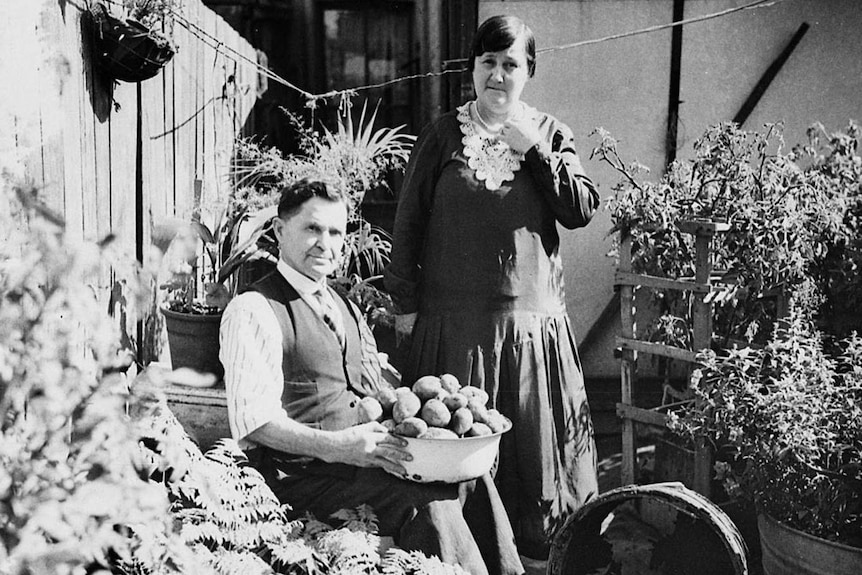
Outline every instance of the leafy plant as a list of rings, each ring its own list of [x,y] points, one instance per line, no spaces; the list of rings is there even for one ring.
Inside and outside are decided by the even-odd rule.
[[[420,553],[390,548],[381,554],[376,515],[369,506],[337,511],[326,524],[307,513],[291,519],[291,508],[279,502],[258,472],[247,464],[246,457],[233,440],[223,440],[204,454],[197,449],[165,406],[148,423],[147,457],[155,478],[162,479],[172,501],[172,516],[179,525],[181,541],[193,551],[198,562],[221,574],[236,573],[279,573],[301,575],[346,574],[427,575],[464,575],[463,570]],[[137,560],[124,565],[124,573],[139,575],[153,573],[160,565],[141,556]],[[157,553],[150,553],[148,557],[162,557]]]
[[[859,128],[851,122],[844,132],[829,135],[820,124],[809,129],[809,142],[786,153],[779,125],[768,125],[764,133],[743,131],[731,122],[711,127],[694,145],[694,159],[674,162],[657,182],[643,180],[648,169],[636,163],[626,164],[618,152],[617,142],[605,130],[596,130],[602,140],[592,153],[622,175],[608,204],[613,222],[612,232],[626,231],[632,238],[634,271],[669,278],[691,277],[694,273],[694,238],[679,231],[680,222],[699,219],[727,222],[731,229],[713,239],[714,264],[727,291],[722,299],[731,304],[717,309],[714,324],[719,346],[742,340],[763,343],[778,318],[786,311],[787,296],[797,287],[812,281],[826,298],[822,312],[822,329],[832,322],[835,331],[846,334],[860,323],[857,312],[862,292],[860,215],[862,211],[862,162],[858,154]],[[660,312],[681,319],[691,304],[690,294],[656,291]]]
[[[142,24],[156,34],[161,34],[168,38],[172,36],[173,31],[174,15],[182,10],[182,0],[122,0],[122,5],[125,16]]]
[[[118,557],[128,557],[137,551],[140,542],[130,531],[129,525],[147,525],[149,530],[167,540],[172,532],[166,493],[143,476],[136,457],[138,432],[125,413],[146,411],[146,405],[136,393],[130,394],[124,372],[128,360],[121,353],[117,319],[107,316],[105,303],[98,300],[93,286],[109,262],[116,277],[124,282],[131,314],[138,294],[134,259],[123,260],[107,237],[100,245],[66,241],[63,221],[40,204],[37,190],[3,176],[0,180],[0,203],[7,207],[0,212],[0,573],[67,573],[105,569]]]
[[[680,413],[671,413],[671,429],[693,439],[707,437],[724,457],[715,466],[729,494],[752,501],[776,519],[799,530],[826,539],[862,547],[862,338],[855,335],[836,344],[826,344],[808,315],[793,302],[788,322],[777,327],[765,347],[734,349],[719,353],[710,350],[702,353],[703,367],[694,374],[692,385],[697,399]]]
[[[188,313],[208,314],[219,313],[239,287],[235,275],[242,264],[257,259],[270,257],[269,253],[257,247],[257,242],[271,227],[262,215],[251,211],[248,203],[232,195],[225,206],[217,206],[209,210],[198,208],[190,220],[167,219],[154,229],[154,244],[165,251],[165,258],[171,276],[159,287],[165,291],[165,304],[170,310]],[[252,221],[253,228],[246,238],[241,235],[242,226]],[[274,209],[264,211],[264,216],[269,217],[274,213]]]
[[[402,132],[402,127],[375,129],[376,111],[367,116],[367,106],[363,105],[358,124],[354,123],[350,108],[346,106],[339,109],[336,128],[331,130],[324,126],[319,132],[305,126],[299,118],[288,113],[299,135],[301,153],[285,156],[277,150],[246,139],[239,142],[234,171],[237,184],[237,196],[257,205],[271,206],[278,201],[277,195],[279,188],[304,178],[323,179],[346,191],[351,204],[348,232],[345,242],[345,255],[332,283],[334,287],[356,302],[374,325],[393,323],[392,304],[387,295],[374,286],[388,262],[391,249],[391,239],[385,231],[373,226],[362,217],[361,206],[365,193],[377,187],[386,185],[386,176],[391,170],[404,169],[415,137]],[[277,257],[274,235],[265,230],[259,238],[259,248]]]

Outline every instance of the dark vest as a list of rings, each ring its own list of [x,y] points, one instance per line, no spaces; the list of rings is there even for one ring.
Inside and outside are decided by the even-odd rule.
[[[355,390],[360,388],[362,369],[361,344],[358,324],[353,311],[337,293],[334,298],[342,314],[347,337],[346,350],[343,355],[337,336],[304,300],[279,272],[275,271],[249,287],[249,291],[256,291],[266,297],[277,318],[283,337],[283,351],[282,370],[284,375],[283,406],[289,417],[308,426],[326,430],[344,429],[358,423],[357,403],[361,396]]]

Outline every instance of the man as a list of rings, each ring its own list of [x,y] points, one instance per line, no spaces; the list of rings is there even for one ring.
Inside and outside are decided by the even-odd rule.
[[[343,508],[369,504],[378,515],[380,535],[391,536],[399,547],[418,550],[461,566],[474,575],[520,575],[523,571],[505,511],[490,476],[456,485],[410,483],[394,475],[404,475],[403,461],[409,459],[404,440],[392,435],[378,422],[358,424],[358,400],[379,384],[379,364],[375,366],[376,346],[357,309],[328,288],[325,278],[338,267],[346,231],[349,207],[344,193],[322,181],[304,180],[283,190],[274,227],[281,251],[277,269],[230,302],[222,319],[220,357],[224,366],[231,432],[279,499],[299,511],[310,511],[322,519]]]

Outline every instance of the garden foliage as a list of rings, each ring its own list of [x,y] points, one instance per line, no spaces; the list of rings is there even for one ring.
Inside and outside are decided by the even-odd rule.
[[[859,155],[860,128],[851,122],[843,132],[828,134],[820,124],[808,130],[809,141],[787,152],[780,125],[768,125],[764,132],[744,131],[731,122],[712,127],[694,144],[693,159],[674,162],[657,182],[644,179],[649,169],[636,163],[627,164],[618,153],[617,143],[605,130],[598,130],[601,141],[592,154],[616,169],[622,176],[609,203],[614,232],[625,231],[632,236],[634,272],[672,278],[694,277],[694,237],[680,232],[678,224],[689,219],[728,222],[731,231],[717,235],[713,241],[714,265],[732,303],[716,310],[714,329],[718,346],[744,341],[763,343],[770,335],[776,319],[786,311],[788,298],[798,287],[812,282],[825,299],[818,315],[820,327],[843,336],[862,324],[858,311],[862,306],[862,189],[862,160]],[[656,291],[664,326],[674,327],[674,344],[690,345],[690,328],[684,319],[691,304],[689,293]]]
[[[715,447],[717,469],[729,495],[751,500],[776,519],[809,534],[862,547],[862,339],[855,333],[862,325],[862,249],[862,159],[859,155],[860,130],[853,122],[843,131],[830,135],[818,124],[808,131],[808,143],[786,151],[779,125],[768,125],[763,133],[744,131],[731,122],[710,128],[695,144],[693,159],[673,163],[656,183],[642,179],[647,169],[637,164],[626,165],[618,153],[616,140],[600,129],[601,143],[593,153],[622,174],[609,205],[615,231],[630,234],[634,272],[675,279],[694,276],[694,237],[679,231],[680,222],[702,220],[728,223],[729,230],[712,238],[712,262],[717,272],[712,295],[725,304],[714,306],[713,344],[701,353],[689,386],[693,399],[670,413],[670,427],[696,443],[706,439]],[[654,336],[666,343],[691,349],[691,293],[655,290],[660,317],[652,327]]]

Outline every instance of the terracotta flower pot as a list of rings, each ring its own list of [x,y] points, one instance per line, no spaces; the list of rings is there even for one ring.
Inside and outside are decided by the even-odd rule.
[[[187,367],[203,373],[212,373],[220,379],[224,376],[224,369],[219,359],[219,330],[222,314],[207,315],[183,313],[161,308],[161,311],[165,318],[172,368],[176,369],[182,367]]]

